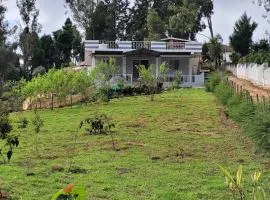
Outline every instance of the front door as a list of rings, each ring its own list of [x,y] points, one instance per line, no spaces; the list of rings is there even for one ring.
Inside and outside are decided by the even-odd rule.
[[[139,78],[139,66],[142,65],[144,65],[147,69],[149,66],[149,61],[147,60],[133,60],[133,79],[136,80]]]

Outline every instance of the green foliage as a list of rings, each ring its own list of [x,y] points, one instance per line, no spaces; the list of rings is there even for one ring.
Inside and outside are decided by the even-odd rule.
[[[117,73],[116,59],[114,58],[110,58],[108,63],[103,61],[97,64],[97,65],[93,70],[94,78],[95,76],[96,85],[98,92],[99,96],[103,101],[108,102],[110,101],[111,84],[110,83],[111,78]]]
[[[165,35],[165,24],[164,22],[160,17],[157,12],[153,9],[151,9],[148,13],[147,17],[147,21],[148,35],[147,40],[152,41],[158,41],[162,39]]]
[[[62,29],[58,30],[53,33],[55,42],[56,52],[56,58],[55,62],[56,66],[61,67],[61,66],[66,67],[68,67],[70,62],[71,62],[71,57],[78,54],[80,52],[81,46],[81,37],[79,32],[76,27],[72,23],[72,22],[68,17]],[[73,55],[72,53],[73,50]]]
[[[173,8],[173,13],[174,13],[169,19],[169,33],[175,36],[176,37],[188,39],[192,38],[193,33],[197,31],[195,31],[197,24],[197,11],[195,7],[193,5],[186,3],[186,4],[174,7]]]
[[[235,176],[231,174],[228,170],[223,167],[219,165],[219,168],[222,173],[225,177],[226,181],[226,184],[230,191],[234,199],[238,199],[243,200],[247,199],[246,196],[249,191],[247,188],[244,188],[243,183],[243,173],[242,166],[239,166]],[[261,177],[262,174],[260,172],[256,172],[251,176],[252,180],[252,192],[251,197],[252,195],[252,200],[266,200],[265,192],[264,192],[263,188],[259,186],[260,181]]]
[[[230,55],[230,58],[232,62],[232,64],[238,64],[238,63],[240,59],[240,55],[238,53],[234,52]]]
[[[157,87],[157,81],[155,67],[156,66],[152,65],[148,68],[147,69],[144,65],[140,65],[139,67],[138,65],[139,71],[140,80],[141,84],[146,86],[149,94],[151,94],[151,101],[155,100],[154,99],[154,94],[156,93]]]
[[[264,39],[260,40],[260,41],[253,44],[252,45],[252,51],[254,52],[265,51],[269,51],[270,49],[270,45],[268,40]]]
[[[44,125],[44,123],[39,114],[36,112],[35,115],[34,120],[33,118],[32,124],[33,124],[35,128],[34,129],[36,134],[38,134],[40,131],[41,127],[45,126]]]
[[[169,66],[167,62],[163,62],[160,66],[160,74],[159,81],[166,82],[166,78],[168,74],[169,70]]]
[[[88,118],[81,122],[81,128],[83,125],[88,127],[84,130],[86,130],[87,134],[92,135],[109,135],[111,136],[112,144],[113,149],[116,150],[115,143],[114,139],[113,134],[112,128],[115,128],[115,124],[111,122],[111,120],[106,114],[103,114],[99,115],[95,115],[94,117]]]
[[[87,195],[85,189],[82,187],[72,185],[74,184],[69,184],[69,185],[65,187],[65,188],[58,191],[58,192],[53,195],[51,200],[85,200],[87,199]]]
[[[251,22],[251,17],[248,17],[246,13],[244,13],[241,17],[235,24],[234,31],[232,35],[230,37],[230,43],[236,53],[238,53],[242,56],[246,56],[250,51],[252,44],[252,38],[254,30],[257,28],[257,23],[253,22]]]
[[[174,72],[174,76],[173,87],[175,88],[179,88],[180,86],[183,82],[182,72],[178,70]]]
[[[238,61],[241,63],[252,63],[261,64],[266,63],[270,64],[270,52],[268,51],[260,50],[257,52],[253,52],[244,57],[243,57]]]
[[[226,76],[225,76],[220,73],[213,73],[209,78],[207,84],[206,90],[214,92],[220,102],[226,106],[226,114],[230,117],[242,127],[245,133],[251,137],[256,144],[257,149],[268,154],[270,153],[270,109],[269,105],[254,104],[249,94],[244,93],[240,94],[236,94],[233,88],[229,84],[226,80]]]
[[[20,118],[18,122],[18,127],[19,129],[23,129],[27,128],[28,123],[29,123],[27,119],[28,118],[22,117],[24,118]]]
[[[38,157],[39,151],[38,153],[39,149],[39,132],[40,132],[42,127],[44,126],[44,122],[41,118],[39,114],[36,112],[33,120],[32,121],[33,126],[34,124],[35,138],[35,152]]]
[[[30,81],[22,83],[22,88],[18,92],[25,97],[33,100],[41,96],[46,96],[54,94],[61,99],[65,99],[68,96],[76,94],[81,94],[84,101],[88,101],[90,97],[91,93],[91,87],[94,83],[94,78],[93,73],[89,73],[88,71],[82,71],[78,72],[71,70],[66,70],[62,69],[58,70],[52,68],[49,72],[42,76],[38,76],[34,78]]]
[[[221,64],[222,50],[222,46],[221,41],[222,39],[220,35],[217,35],[217,36],[210,40],[211,41],[207,44],[208,46],[208,55],[210,59],[214,64],[215,69],[217,69]]]
[[[8,114],[1,114],[0,117],[0,139],[4,141],[4,145],[0,150],[0,155],[3,155],[3,152],[5,148],[6,147],[7,147],[7,151],[6,154],[8,161],[10,161],[14,151],[14,147],[18,147],[19,145],[19,139],[17,135],[11,133],[12,131],[12,127]],[[4,164],[5,162],[5,160],[4,155],[3,158]]]
[[[94,117],[85,119],[83,122],[83,124],[87,125],[90,127],[86,128],[86,132],[90,135],[97,135],[104,134],[108,134],[115,125],[114,124],[109,121],[111,121],[108,117],[107,115],[104,114],[100,115],[95,115]]]
[[[209,92],[214,92],[217,85],[221,82],[221,78],[222,74],[217,72],[215,72],[211,74],[208,78],[205,84],[206,91]]]
[[[35,77],[39,75],[42,75],[46,73],[46,69],[44,67],[40,66],[36,68],[35,68],[32,73],[32,76]]]

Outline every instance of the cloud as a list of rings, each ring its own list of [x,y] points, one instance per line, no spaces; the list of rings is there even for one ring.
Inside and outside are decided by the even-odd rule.
[[[225,43],[229,43],[229,37],[233,31],[233,27],[236,21],[246,11],[249,16],[259,24],[254,34],[254,40],[257,40],[265,36],[265,31],[269,29],[269,23],[261,16],[265,13],[263,8],[258,6],[253,3],[253,0],[214,0],[214,7],[213,26],[215,34],[221,34]],[[42,25],[42,34],[49,34],[61,28],[65,21],[67,17],[71,17],[71,13],[66,13],[67,10],[64,6],[64,0],[37,0],[37,7],[40,11],[39,21]],[[7,0],[6,3],[8,10],[6,17],[11,25],[20,23],[19,11],[16,5],[16,0]],[[205,36],[198,35],[198,40],[204,42],[202,41],[208,40]],[[202,32],[205,35],[210,36],[209,30],[207,29]]]
[[[37,0],[36,7],[40,10],[40,14],[38,19],[40,24],[42,25],[42,30],[41,34],[51,34],[52,32],[57,30],[62,27],[67,17],[71,17],[70,14],[66,13],[66,9],[67,10],[64,6],[64,0]],[[5,4],[7,8],[6,19],[9,21],[10,25],[17,25],[22,23],[20,19],[19,11],[16,4],[16,0],[6,0]]]
[[[255,41],[265,37],[265,31],[269,29],[269,24],[266,19],[263,18],[263,14],[265,14],[264,8],[257,5],[253,3],[253,0],[214,0],[214,10],[213,23],[213,27],[215,34],[221,34],[223,39],[225,43],[229,43],[229,37],[233,32],[233,27],[235,23],[241,16],[245,12],[247,12],[247,15],[252,17],[252,20],[258,23],[258,26],[254,33],[253,38]],[[209,40],[204,37],[199,35],[198,34],[197,40],[201,41]],[[208,36],[210,36],[209,30],[207,29],[202,32],[202,33]]]

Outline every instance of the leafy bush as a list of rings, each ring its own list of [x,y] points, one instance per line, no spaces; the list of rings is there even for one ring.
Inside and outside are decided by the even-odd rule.
[[[92,135],[110,135],[111,137],[113,149],[115,150],[115,142],[114,140],[112,128],[116,127],[115,126],[115,124],[111,122],[111,120],[107,115],[103,114],[100,115],[95,115],[94,117],[88,118],[81,122],[81,127],[84,125],[88,127],[84,130],[86,130],[87,134]]]
[[[4,140],[5,145],[0,149],[0,155],[3,155],[3,151],[6,146],[8,148],[6,154],[8,160],[9,162],[12,156],[14,151],[14,147],[18,147],[19,145],[19,141],[18,136],[11,133],[12,131],[12,126],[9,119],[8,114],[4,114],[0,115],[0,139]],[[3,156],[4,162],[5,164],[5,159]]]
[[[216,86],[215,87],[215,93],[218,98],[221,102],[222,103],[225,105],[227,104],[229,100],[233,95],[233,89],[229,86],[227,82],[223,81],[221,82]]]
[[[147,69],[144,65],[140,65],[142,66],[139,66],[139,71],[140,81],[142,85],[146,86],[148,92],[147,93],[151,95],[151,101],[155,100],[154,99],[154,96],[157,90],[157,80],[156,76],[155,67],[156,66],[152,65],[148,68]]]
[[[266,63],[270,64],[270,53],[269,51],[261,50],[257,52],[253,52],[244,57],[242,57],[239,61],[239,63],[252,63],[261,64]]]
[[[56,193],[53,195],[52,200],[86,200],[87,198],[86,192],[84,188],[76,186],[72,184],[70,184],[65,187],[65,188],[60,190]]]
[[[208,80],[207,80],[205,85],[207,93],[208,92],[214,92],[216,87],[221,81],[222,80],[221,75],[222,77],[221,73],[217,72],[215,72],[211,74],[208,78]]]

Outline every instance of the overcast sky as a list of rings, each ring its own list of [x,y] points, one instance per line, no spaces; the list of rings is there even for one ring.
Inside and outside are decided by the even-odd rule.
[[[265,13],[263,8],[253,4],[253,0],[214,0],[214,6],[213,26],[215,34],[220,33],[224,39],[224,43],[228,43],[229,36],[233,31],[233,26],[236,20],[246,11],[249,16],[252,16],[252,19],[258,23],[259,25],[254,34],[254,41],[258,40],[261,38],[265,37],[265,32],[267,29],[270,33],[270,24],[261,16]],[[42,34],[49,34],[54,31],[58,29],[62,26],[65,21],[66,17],[71,17],[67,10],[64,6],[64,0],[37,0],[37,6],[40,11],[39,21],[42,25]],[[8,11],[6,14],[6,18],[11,25],[19,24],[20,22],[18,10],[16,4],[16,0],[5,0]],[[208,39],[201,35],[197,35],[197,39],[202,42]],[[209,36],[209,32],[207,28],[203,33],[204,35]]]

